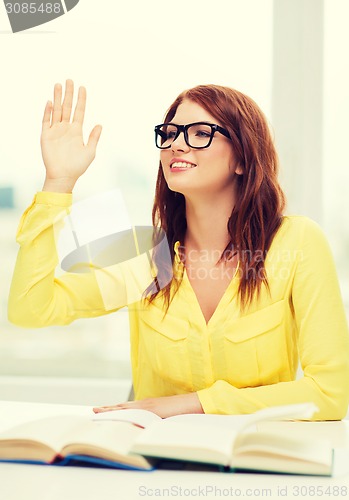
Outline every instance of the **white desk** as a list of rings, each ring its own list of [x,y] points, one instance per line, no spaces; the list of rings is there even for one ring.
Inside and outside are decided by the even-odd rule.
[[[0,500],[124,500],[160,498],[214,498],[259,497],[266,498],[315,499],[322,498],[327,500],[335,498],[342,500],[349,497],[349,421],[341,422],[276,422],[262,424],[284,427],[285,432],[305,432],[315,435],[325,435],[331,439],[337,452],[334,477],[293,476],[270,474],[236,474],[209,472],[169,471],[138,472],[106,469],[74,467],[58,467],[0,463]],[[90,407],[33,403],[7,402],[0,402],[0,431],[29,419],[61,413],[88,414],[92,411]]]

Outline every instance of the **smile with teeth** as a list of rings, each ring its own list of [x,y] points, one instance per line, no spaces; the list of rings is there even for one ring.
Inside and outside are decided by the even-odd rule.
[[[189,169],[196,167],[196,165],[191,163],[183,162],[175,162],[171,164],[171,168]]]

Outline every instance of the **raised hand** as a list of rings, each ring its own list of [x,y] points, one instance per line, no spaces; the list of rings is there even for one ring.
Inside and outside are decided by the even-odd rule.
[[[83,86],[79,88],[78,96],[73,118],[71,119],[74,85],[72,80],[67,80],[64,98],[62,104],[62,85],[56,84],[54,88],[54,100],[48,102],[45,108],[42,124],[41,145],[42,155],[46,170],[46,177],[43,190],[57,192],[71,192],[77,180],[87,169],[95,157],[97,144],[103,127],[96,125],[90,133],[87,145],[83,141],[83,125],[86,103],[86,90]]]

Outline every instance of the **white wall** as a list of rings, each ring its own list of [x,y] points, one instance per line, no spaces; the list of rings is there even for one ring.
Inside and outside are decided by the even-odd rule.
[[[20,214],[30,202],[35,191],[41,189],[44,176],[39,143],[42,114],[46,101],[52,97],[53,84],[69,78],[87,87],[88,97],[85,125],[86,137],[94,123],[103,124],[103,131],[95,161],[76,188],[75,199],[82,199],[96,192],[116,187],[121,187],[133,224],[149,224],[159,152],[154,147],[153,126],[161,121],[166,109],[183,89],[202,83],[217,83],[234,87],[248,94],[256,100],[269,117],[271,108],[272,20],[272,0],[178,0],[171,2],[156,0],[121,2],[113,0],[83,0],[66,15],[47,24],[22,33],[12,34],[4,10],[0,9],[1,76],[0,81],[0,186],[12,185],[15,189],[16,210],[1,212],[0,246],[1,262],[7,264],[0,271],[0,375],[25,375],[126,378],[130,375],[128,356],[128,336],[126,314],[122,312],[100,319],[79,321],[66,328],[46,328],[40,331],[26,331],[9,324],[6,317],[6,300],[16,253],[15,234]],[[133,142],[135,121],[140,124],[144,135]]]
[[[85,1],[66,15],[31,31],[2,36],[1,121],[2,136],[0,185],[11,181],[16,185],[18,206],[25,207],[35,189],[40,189],[43,177],[39,140],[42,112],[47,99],[51,98],[53,83],[71,78],[78,84],[86,85],[88,92],[88,104],[85,130],[86,136],[94,123],[101,123],[104,128],[96,161],[79,186],[76,195],[81,196],[109,186],[111,182],[124,187],[127,192],[132,184],[132,191],[150,186],[149,203],[152,199],[152,184],[156,171],[158,154],[153,145],[153,126],[161,120],[165,111],[180,91],[200,83],[218,83],[233,86],[251,95],[269,114],[270,104],[272,17],[272,0],[218,0],[213,4],[208,0],[178,0],[174,3],[155,0],[126,2],[117,2],[113,0]],[[143,124],[144,138],[135,145],[132,139],[135,120]],[[143,210],[137,212],[137,217],[143,217]]]
[[[348,152],[349,134],[348,118],[349,114],[349,60],[348,56],[349,34],[347,27],[347,22],[349,18],[349,3],[345,0],[325,0],[325,35],[324,56],[325,60],[324,81],[324,110],[323,185],[324,223],[335,257],[347,310],[349,311],[349,156]]]

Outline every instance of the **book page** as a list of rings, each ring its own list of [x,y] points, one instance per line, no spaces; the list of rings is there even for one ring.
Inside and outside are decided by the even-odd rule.
[[[235,440],[232,460],[230,464],[231,468],[241,468],[245,469],[295,473],[304,474],[317,474],[330,475],[332,470],[333,452],[330,441],[323,438],[317,439],[294,432],[287,434],[272,430],[267,432],[240,433]]]
[[[262,433],[275,432],[286,435],[292,435],[296,434],[299,437],[311,438],[315,440],[321,440],[325,437],[330,441],[332,448],[341,447],[346,447],[347,443],[349,446],[349,428],[344,421],[280,421],[277,422],[273,421],[264,421],[257,424],[257,430]]]
[[[128,422],[102,420],[100,421],[87,421],[71,434],[66,436],[65,442],[62,442],[62,455],[87,455],[117,462],[128,463],[146,467],[150,464],[142,457],[130,457],[130,449],[137,438],[144,430],[139,427]]]
[[[7,458],[5,450],[11,447],[16,448],[20,459],[21,453],[25,457],[30,458],[31,449],[35,449],[35,443],[43,445],[54,452],[50,456],[56,455],[59,451],[62,443],[67,436],[77,431],[87,418],[71,415],[65,416],[49,417],[29,422],[25,424],[21,424],[5,431],[0,434],[0,458]],[[43,456],[43,460],[49,460],[47,453]]]
[[[0,458],[5,459],[13,458],[22,459],[32,459],[50,462],[57,456],[64,456],[68,454],[77,455],[88,455],[92,457],[97,457],[107,460],[129,464],[149,469],[149,462],[142,457],[129,456],[130,447],[143,429],[127,421],[101,420],[97,421],[90,418],[72,415],[60,416],[54,417],[48,417],[16,426],[0,434]]]
[[[168,421],[173,421],[185,424],[189,423],[197,425],[221,426],[233,429],[239,429],[249,423],[252,415],[229,415],[207,414],[184,414],[176,415],[163,419],[154,413],[143,409],[124,409],[120,410],[114,410],[93,415],[93,420],[101,421],[101,420],[124,421],[132,423],[141,427],[145,428],[157,421],[165,420]]]
[[[193,423],[176,421],[172,419],[165,419],[151,425],[140,433],[132,449],[133,452],[150,456],[174,459],[187,460],[225,465],[229,465],[232,449],[236,433],[234,429],[209,425],[197,425]]]
[[[291,458],[299,459],[316,463],[320,463],[329,465],[332,461],[332,448],[330,443],[327,439],[315,440],[304,436],[300,437],[296,435],[291,436],[273,432],[265,433],[255,432],[237,436],[234,446],[234,456],[249,454],[254,454],[258,455],[258,453]]]
[[[249,430],[253,430],[257,427],[252,423],[250,425],[251,418],[253,414],[239,415],[230,415],[208,414],[182,414],[169,417],[165,420],[169,420],[183,424],[189,424],[209,426],[216,427],[222,427],[230,429],[239,430],[247,425]]]
[[[297,404],[270,407],[259,410],[251,414],[226,415],[210,414],[185,414],[172,416],[165,419],[182,423],[191,423],[197,425],[206,425],[224,427],[230,429],[234,429],[240,432],[248,432],[257,430],[257,426],[260,422],[269,421],[297,419],[309,419],[318,408],[312,403],[303,403]]]
[[[259,423],[263,421],[291,420],[299,419],[300,420],[307,420],[311,418],[316,411],[318,411],[318,407],[314,403],[311,402],[307,403],[303,403],[287,405],[276,406],[264,408],[255,412],[256,413],[251,414],[247,422],[246,423],[246,427],[250,425],[250,424]]]
[[[292,457],[278,456],[260,453],[258,456],[251,454],[245,454],[236,456],[230,465],[231,469],[254,471],[258,471],[293,474],[331,476],[333,468],[332,464],[317,463],[300,459],[296,459]]]
[[[122,409],[120,410],[115,410],[99,413],[93,415],[92,420],[97,421],[121,421],[128,422],[141,427],[145,428],[155,421],[162,421],[161,417],[150,411],[141,409]]]

